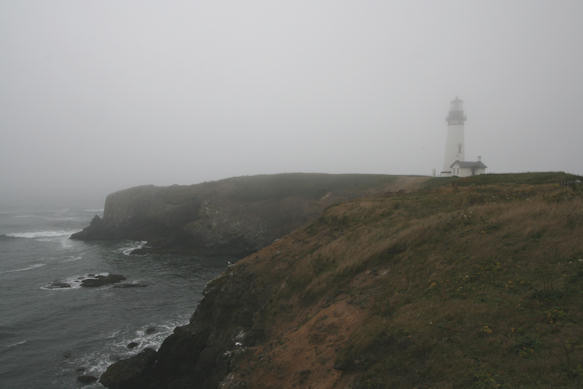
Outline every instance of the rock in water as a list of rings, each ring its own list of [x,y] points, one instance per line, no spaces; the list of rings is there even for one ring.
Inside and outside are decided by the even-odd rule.
[[[84,279],[81,283],[81,287],[98,287],[106,285],[118,283],[127,279],[123,275],[115,274],[109,274],[107,275],[98,275],[94,278],[90,278]]]
[[[129,349],[133,349],[139,345],[139,343],[135,342],[131,342],[127,344],[127,348]]]
[[[120,361],[110,366],[100,378],[100,382],[109,389],[128,388],[141,388],[148,387],[147,383],[142,381],[147,376],[146,372],[151,369],[154,364],[156,357],[156,353],[153,349],[147,348],[140,353],[129,359]]]
[[[59,281],[55,281],[48,285],[49,290],[50,289],[60,289],[71,288],[71,285],[68,283]]]

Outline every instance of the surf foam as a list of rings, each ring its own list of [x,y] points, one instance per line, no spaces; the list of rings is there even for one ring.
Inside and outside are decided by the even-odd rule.
[[[112,334],[105,338],[109,340],[103,348],[99,351],[85,355],[78,359],[72,361],[75,366],[86,366],[86,372],[91,375],[100,376],[107,368],[111,364],[121,359],[125,359],[137,354],[147,348],[151,348],[157,350],[165,339],[173,332],[175,327],[187,324],[188,318],[170,320],[163,323],[154,323],[144,326],[132,331],[122,330],[117,330]],[[137,346],[131,349],[127,348],[129,343],[137,343]],[[147,331],[151,328],[155,328],[156,332]]]
[[[35,269],[41,267],[45,266],[47,264],[41,263],[37,263],[39,264],[35,264],[22,268],[8,270],[0,272],[0,274],[11,273],[17,272],[21,272]]]
[[[64,263],[75,262],[79,260],[83,259],[83,256],[70,256],[68,257],[62,261]]]
[[[27,340],[23,340],[21,341],[6,345],[5,348],[8,349],[16,347],[27,343],[28,342]]]
[[[147,243],[146,241],[135,241],[130,244],[119,249],[120,250],[118,251],[124,255],[129,256],[134,250],[143,248]]]
[[[22,232],[5,234],[5,236],[13,238],[35,239],[44,238],[51,238],[69,236],[78,231],[76,230],[50,230],[48,231]]]

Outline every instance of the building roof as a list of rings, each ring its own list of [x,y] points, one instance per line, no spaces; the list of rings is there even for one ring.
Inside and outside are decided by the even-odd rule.
[[[480,161],[462,161],[456,160],[449,166],[452,167],[457,164],[460,168],[488,168],[485,164]]]

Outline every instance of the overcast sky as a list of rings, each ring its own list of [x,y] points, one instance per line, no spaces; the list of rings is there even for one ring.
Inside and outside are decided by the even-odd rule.
[[[92,1],[0,0],[0,205],[45,198],[81,196],[100,204],[107,193],[137,184],[187,184],[241,175],[283,172],[426,174],[441,168],[446,134],[446,117],[450,100],[459,95],[466,103],[466,160],[481,155],[490,172],[562,170],[583,175],[583,0],[398,1],[332,0],[246,1],[108,0]]]

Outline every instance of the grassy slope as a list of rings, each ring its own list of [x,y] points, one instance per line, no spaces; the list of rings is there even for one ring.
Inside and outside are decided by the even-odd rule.
[[[425,190],[360,199],[330,207],[317,221],[236,264],[256,273],[258,282],[269,286],[272,296],[266,308],[255,318],[255,326],[266,330],[265,340],[250,349],[235,364],[234,377],[247,381],[252,388],[282,387],[325,388],[426,388],[492,388],[581,387],[583,380],[583,196],[582,189],[560,186],[556,182],[570,177],[560,174],[492,175],[470,179],[429,181]]]

